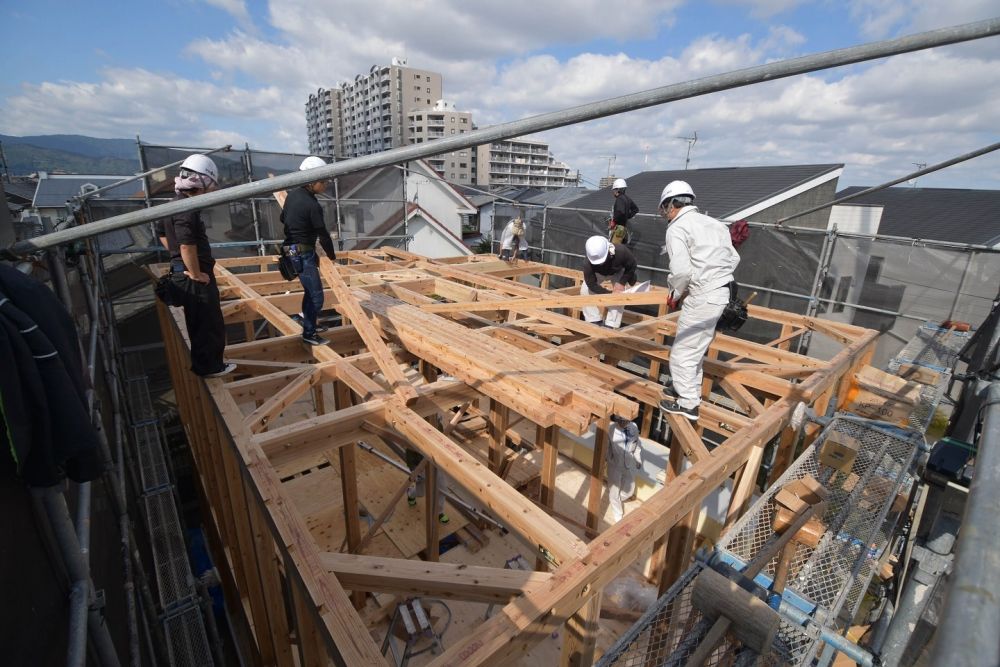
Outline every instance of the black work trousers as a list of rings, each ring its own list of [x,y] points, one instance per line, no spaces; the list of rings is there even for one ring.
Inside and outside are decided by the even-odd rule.
[[[211,280],[206,284],[192,280],[183,273],[173,273],[171,277],[176,287],[175,296],[183,308],[191,349],[191,371],[199,375],[205,375],[217,372],[224,368],[223,355],[226,342],[224,321],[221,309],[219,290],[214,276],[210,271]]]

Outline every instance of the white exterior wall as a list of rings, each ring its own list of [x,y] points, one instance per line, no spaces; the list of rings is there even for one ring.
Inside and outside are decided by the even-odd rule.
[[[413,237],[409,245],[409,251],[431,258],[453,257],[459,255],[467,255],[472,253],[454,237],[447,237],[432,224],[425,220],[419,214],[410,218],[408,225],[408,233]]]
[[[867,235],[874,235],[878,233],[883,207],[876,205],[852,205],[847,204],[833,206],[829,218],[828,229],[833,229],[835,225],[838,231],[848,233],[855,233]]]
[[[460,240],[462,236],[461,213],[474,214],[475,210],[447,185],[434,178],[422,163],[411,163],[406,186],[407,201],[418,205]]]

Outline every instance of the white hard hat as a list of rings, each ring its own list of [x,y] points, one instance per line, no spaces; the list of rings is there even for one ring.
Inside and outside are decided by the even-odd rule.
[[[588,238],[585,245],[585,249],[588,261],[592,264],[603,264],[609,253],[610,243],[606,237],[596,235]]]
[[[299,170],[306,170],[318,167],[324,166],[327,164],[322,158],[315,156],[309,156],[303,160],[299,167]]]
[[[203,154],[194,154],[187,157],[181,165],[181,169],[189,170],[209,177],[218,185],[218,170],[213,160]]]
[[[696,197],[690,185],[686,181],[675,180],[666,185],[661,194],[659,205],[662,207],[665,201],[678,197],[688,197],[692,200]]]
[[[612,188],[614,190],[619,190],[619,189],[623,190],[627,188],[627,184],[625,179],[619,178],[614,181]]]

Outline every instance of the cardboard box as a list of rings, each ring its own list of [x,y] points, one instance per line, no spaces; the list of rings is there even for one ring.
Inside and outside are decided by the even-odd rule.
[[[860,444],[855,438],[836,431],[831,431],[827,436],[820,450],[819,462],[823,465],[846,473],[850,473],[857,454],[860,448]]]
[[[856,387],[849,392],[847,410],[864,417],[902,426],[906,426],[915,406],[911,403],[893,399],[864,389]]]
[[[935,386],[941,381],[941,375],[939,372],[923,366],[912,364],[901,364],[899,368],[898,375],[905,380],[916,382],[922,384]]]

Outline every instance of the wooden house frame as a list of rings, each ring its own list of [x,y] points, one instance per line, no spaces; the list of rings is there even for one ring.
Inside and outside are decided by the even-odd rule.
[[[649,559],[648,573],[663,591],[686,567],[693,553],[695,515],[706,495],[733,478],[727,524],[737,519],[751,500],[766,444],[780,437],[774,477],[791,461],[797,436],[787,425],[798,401],[823,409],[844,404],[853,372],[872,357],[877,331],[754,306],[749,313],[781,330],[768,345],[718,334],[705,361],[704,394],[727,399],[703,402],[699,422],[668,416],[672,438],[666,484],[620,521],[598,534],[609,415],[641,416],[641,431],[648,436],[678,315],[665,313],[665,292],[578,297],[581,272],[533,262],[511,265],[488,255],[432,260],[392,248],[342,253],[338,263],[321,262],[327,306],[341,315],[341,325],[324,334],[330,346],[307,347],[300,340],[301,327],[288,315],[299,310],[300,285],[282,280],[271,256],[220,260],[216,272],[231,340],[242,322],[246,341],[230,343],[225,356],[239,367],[230,377],[203,380],[190,373],[183,313],[157,303],[179,410],[198,472],[212,550],[242,645],[259,665],[389,664],[369,632],[373,617],[366,592],[498,603],[496,612],[475,631],[450,642],[433,665],[503,664],[562,627],[562,665],[591,664],[603,587],[638,559]],[[436,562],[441,527],[431,506],[435,476],[427,474],[425,559],[390,559],[362,554],[381,518],[369,530],[358,517],[358,442],[375,437],[392,440],[422,453],[426,473],[439,468],[478,505],[534,549],[536,572]],[[339,466],[345,545],[341,551],[321,547],[286,488],[288,478],[326,462]],[[578,434],[597,423],[587,500],[586,538],[552,514],[560,428]],[[542,452],[539,499],[535,503],[502,479],[510,441]],[[626,303],[659,307],[659,316],[628,312],[623,329],[610,330],[578,319],[582,304]],[[478,459],[449,435],[451,426],[468,410],[479,410],[489,427],[489,452]],[[830,360],[820,360],[792,352],[789,345],[802,335],[825,335],[843,346]],[[510,427],[515,419],[535,424],[533,442]],[[645,359],[646,377],[622,368],[637,358]],[[292,404],[312,411],[287,417]],[[718,446],[707,447],[702,435],[712,435]]]

